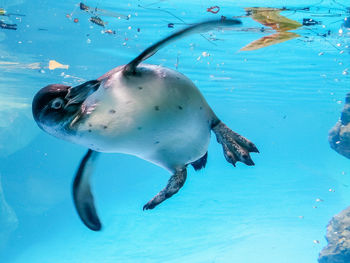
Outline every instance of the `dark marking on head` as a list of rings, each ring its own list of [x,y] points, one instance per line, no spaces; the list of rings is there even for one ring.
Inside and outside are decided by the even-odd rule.
[[[136,129],[141,130],[142,130],[142,127],[139,127]]]
[[[117,112],[113,109],[112,108],[109,112],[109,113],[114,114]]]
[[[183,108],[183,107],[179,105],[178,106],[178,107],[181,111]]]
[[[160,110],[159,106],[155,106],[154,108],[157,112],[158,111]]]
[[[138,89],[141,90],[144,88],[140,86],[139,85]]]

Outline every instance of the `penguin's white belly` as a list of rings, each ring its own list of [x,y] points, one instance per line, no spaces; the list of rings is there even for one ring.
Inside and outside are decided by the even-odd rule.
[[[131,154],[152,162],[171,170],[197,160],[207,152],[210,136],[210,128],[214,115],[212,111],[199,91],[190,80],[178,72],[162,67],[151,65],[142,65],[138,70],[136,76],[124,76],[121,71],[114,72],[107,74],[98,90],[89,97],[84,103],[87,118],[77,127],[77,143],[82,144],[94,150],[102,152],[117,152]]]

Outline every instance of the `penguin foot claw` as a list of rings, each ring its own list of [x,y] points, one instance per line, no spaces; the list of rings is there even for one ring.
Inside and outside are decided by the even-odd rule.
[[[157,204],[154,202],[152,202],[153,198],[152,200],[148,202],[148,203],[143,206],[143,211],[146,210],[150,210],[154,208]]]
[[[234,166],[239,161],[244,163],[249,166],[253,166],[254,163],[250,156],[250,152],[255,152],[259,153],[257,147],[249,140],[228,128],[224,123],[220,122],[212,128],[217,137],[217,141],[222,145],[225,158],[230,163]]]

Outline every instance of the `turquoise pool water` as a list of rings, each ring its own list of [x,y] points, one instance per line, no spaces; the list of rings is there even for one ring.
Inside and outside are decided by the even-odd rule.
[[[304,263],[317,262],[318,254],[325,245],[326,226],[331,217],[349,205],[350,161],[332,150],[328,143],[328,132],[338,120],[350,87],[349,68],[350,32],[346,17],[350,17],[347,1],[251,1],[122,1],[100,0],[83,2],[87,5],[108,11],[100,11],[99,15],[106,24],[104,28],[88,21],[92,15],[79,9],[79,3],[74,1],[22,0],[12,1],[0,0],[0,8],[4,8],[7,15],[0,17],[4,24],[17,24],[17,30],[0,28],[0,262],[12,263],[135,262],[175,262]],[[177,194],[153,210],[142,212],[142,206],[166,185],[169,175],[165,170],[135,157],[121,154],[101,154],[93,179],[93,188],[99,213],[104,226],[102,232],[92,232],[81,223],[74,208],[71,193],[73,176],[86,149],[50,136],[39,129],[32,117],[31,100],[40,88],[52,83],[76,85],[91,79],[95,79],[114,67],[127,63],[151,44],[189,24],[209,19],[221,19],[221,15],[229,18],[241,16],[242,26],[233,30],[216,30],[200,35],[189,36],[164,48],[147,61],[177,70],[189,77],[199,88],[218,116],[235,131],[252,140],[259,147],[260,154],[251,154],[256,166],[248,167],[241,163],[234,168],[224,158],[221,147],[212,135],[206,168],[198,172],[189,167],[186,184]],[[302,24],[304,18],[319,22],[315,25],[305,25],[291,31],[298,35],[289,40],[249,51],[240,50],[257,39],[277,33],[274,29],[263,25],[246,14],[245,8],[254,7],[286,8],[281,15]],[[60,62],[61,68],[49,69],[50,60]],[[221,9],[215,14],[206,10],[215,5]]]

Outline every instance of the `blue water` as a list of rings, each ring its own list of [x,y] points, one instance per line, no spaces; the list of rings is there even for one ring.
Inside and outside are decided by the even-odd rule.
[[[26,15],[0,16],[1,21],[18,24],[18,30],[0,29],[0,263],[174,262],[303,263],[317,262],[318,254],[325,245],[326,226],[331,217],[349,205],[350,161],[332,150],[328,143],[328,132],[339,119],[346,94],[350,87],[349,69],[350,32],[343,20],[349,15],[346,0],[330,1],[256,1],[114,1],[110,0],[88,1],[84,4],[131,16],[129,20],[103,17],[108,23],[105,29],[116,30],[114,35],[102,33],[103,28],[89,22],[89,14],[79,10],[75,1],[15,0],[0,0],[0,8],[5,8],[7,12]],[[305,18],[312,18],[323,23],[310,27],[305,26],[293,31],[301,36],[285,42],[252,51],[238,51],[249,43],[274,32],[260,32],[261,25],[250,17],[243,17],[241,30],[228,30],[190,36],[168,46],[149,59],[147,63],[158,64],[180,71],[194,81],[218,116],[232,129],[253,141],[259,149],[260,154],[251,154],[256,166],[249,167],[239,163],[235,169],[224,158],[221,147],[212,135],[207,167],[197,173],[189,167],[187,180],[180,192],[153,210],[142,212],[142,206],[166,185],[169,175],[165,170],[135,157],[119,154],[101,154],[93,179],[93,189],[99,214],[103,224],[102,232],[92,232],[81,223],[74,208],[71,195],[71,185],[75,171],[86,149],[52,137],[39,129],[31,116],[31,99],[40,88],[51,83],[74,85],[98,77],[114,67],[127,63],[148,46],[184,26],[180,20],[190,23],[215,18],[245,15],[244,8],[253,6],[286,7],[293,10],[280,13],[300,23]],[[47,68],[50,60],[56,60],[70,68],[51,70]],[[216,5],[221,6],[218,14],[207,13],[207,8]],[[167,23],[174,23],[174,28],[169,28]],[[310,7],[309,11],[301,10],[305,7]]]

